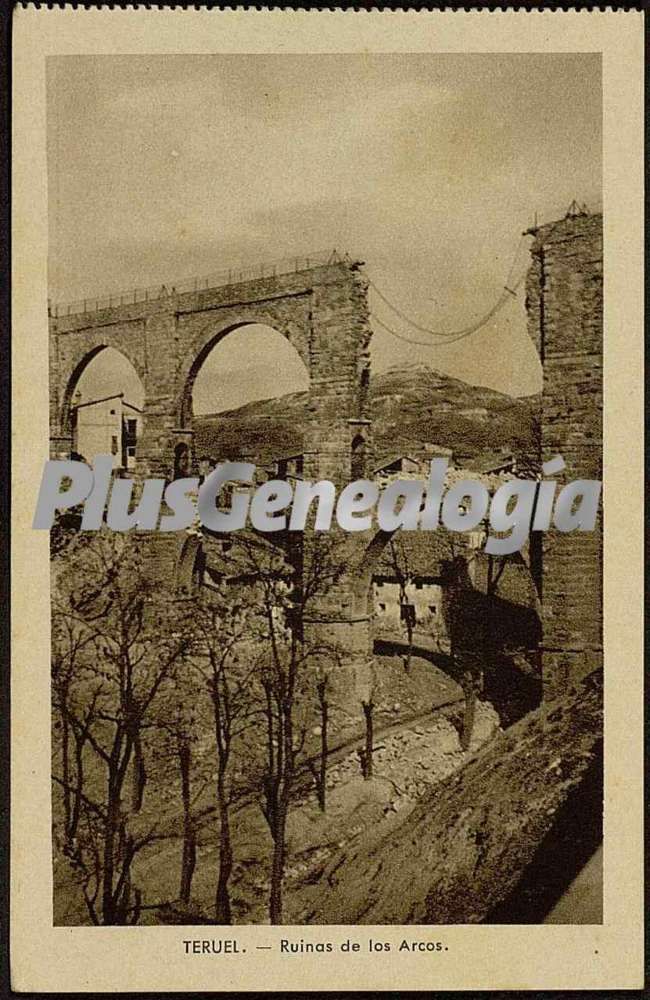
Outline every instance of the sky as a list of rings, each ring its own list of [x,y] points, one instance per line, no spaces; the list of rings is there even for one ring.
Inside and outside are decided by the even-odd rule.
[[[62,302],[205,275],[224,269],[336,248],[364,261],[366,274],[403,313],[427,328],[444,331],[461,329],[488,311],[500,293],[514,260],[513,281],[526,270],[530,237],[520,238],[528,226],[562,217],[574,198],[601,211],[601,57],[592,54],[356,55],[73,56],[48,59],[49,287],[52,301]],[[399,334],[431,341],[431,347],[405,344],[374,324],[371,356],[373,372],[408,363],[423,363],[458,378],[519,396],[541,390],[541,367],[526,332],[523,287],[516,298],[476,335],[446,346],[416,332],[370,292],[371,310]],[[195,386],[195,413],[215,411],[306,386],[306,375],[281,337],[261,327],[231,334],[208,358]],[[122,387],[130,399],[138,392],[113,356],[106,351],[87,368],[83,390],[86,398]]]

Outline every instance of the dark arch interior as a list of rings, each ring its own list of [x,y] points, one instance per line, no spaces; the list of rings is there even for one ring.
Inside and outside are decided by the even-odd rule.
[[[366,439],[362,434],[358,434],[352,439],[351,452],[351,481],[355,480],[365,478],[367,472],[366,465],[367,456]]]
[[[174,462],[173,479],[184,478],[190,475],[191,469],[191,457],[189,445],[184,442],[180,442],[175,446],[174,453]]]

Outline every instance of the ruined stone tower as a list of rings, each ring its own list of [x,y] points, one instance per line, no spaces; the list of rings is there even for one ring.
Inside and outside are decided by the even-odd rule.
[[[526,281],[528,329],[540,355],[543,369],[541,432],[541,461],[562,454],[567,470],[557,480],[561,483],[581,478],[600,480],[602,476],[602,390],[603,266],[602,215],[579,214],[532,230],[532,263]],[[545,696],[550,698],[602,664],[602,514],[595,531],[563,534],[552,528],[542,538],[542,595],[543,623],[542,665]]]

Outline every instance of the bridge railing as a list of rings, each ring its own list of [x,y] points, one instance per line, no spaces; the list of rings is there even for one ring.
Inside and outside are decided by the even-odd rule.
[[[350,260],[349,255],[333,250],[312,253],[308,256],[288,257],[270,262],[265,262],[246,267],[233,267],[201,277],[196,277],[172,284],[162,284],[113,293],[102,297],[90,297],[67,303],[51,304],[49,308],[50,316],[59,317],[81,313],[93,312],[122,305],[151,301],[182,293],[227,286],[261,278],[304,271],[320,266],[345,262]]]

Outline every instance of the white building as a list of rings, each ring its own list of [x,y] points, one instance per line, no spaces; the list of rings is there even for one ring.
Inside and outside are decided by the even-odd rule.
[[[81,402],[79,393],[72,409],[72,421],[73,433],[72,450],[89,463],[96,455],[109,454],[114,457],[114,469],[134,470],[137,442],[142,432],[142,411],[125,400],[122,393],[97,399]]]
[[[444,630],[444,620],[442,616],[442,586],[437,579],[416,578],[405,585],[405,600],[402,599],[399,583],[395,578],[377,574],[373,579],[373,593],[375,613],[379,621],[398,627],[406,614],[411,613],[414,627],[427,625],[434,634]]]

